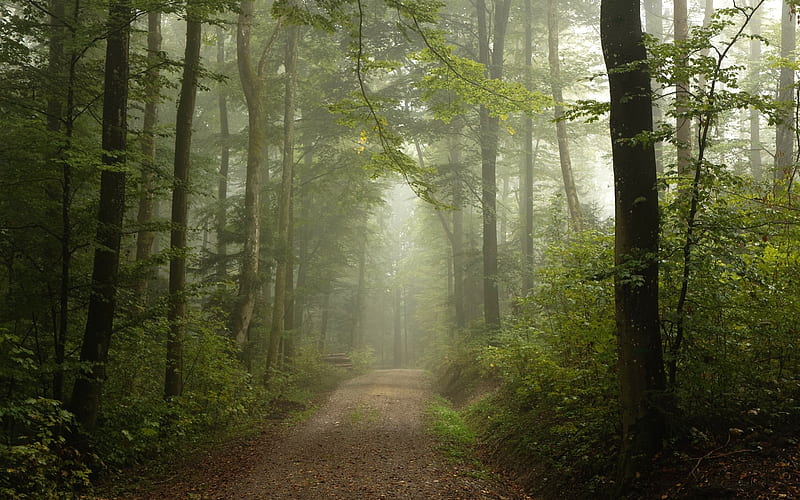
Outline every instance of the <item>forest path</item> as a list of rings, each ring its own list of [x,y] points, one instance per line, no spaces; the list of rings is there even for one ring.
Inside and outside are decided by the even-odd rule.
[[[312,418],[302,424],[267,433],[244,444],[238,453],[211,453],[192,473],[137,498],[238,499],[371,500],[378,499],[529,499],[519,488],[501,481],[473,477],[468,466],[451,463],[436,450],[436,444],[426,432],[423,413],[433,394],[429,375],[420,370],[377,370],[350,380],[338,388]]]

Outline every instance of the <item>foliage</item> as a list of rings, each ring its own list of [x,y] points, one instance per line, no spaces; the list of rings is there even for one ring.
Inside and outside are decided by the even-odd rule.
[[[444,399],[439,397],[433,400],[428,406],[426,410],[429,420],[428,428],[430,433],[436,438],[442,451],[451,459],[458,461],[464,461],[470,458],[472,450],[476,443],[476,434],[465,422],[461,415]]]
[[[74,492],[89,485],[89,470],[76,450],[67,445],[65,436],[74,429],[72,415],[63,408],[60,402],[50,399],[38,397],[25,399],[5,399],[0,405],[0,471],[0,497],[12,499],[30,499],[61,498],[68,492]],[[3,385],[19,383],[29,376],[31,369],[35,364],[30,351],[20,347],[20,338],[0,330],[0,351],[8,354],[0,365],[0,381]]]

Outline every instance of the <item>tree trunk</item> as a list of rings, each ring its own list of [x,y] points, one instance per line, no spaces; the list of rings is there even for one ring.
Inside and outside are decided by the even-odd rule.
[[[464,232],[463,209],[463,200],[461,174],[463,167],[461,160],[461,145],[457,139],[450,151],[450,157],[452,177],[452,193],[454,209],[452,215],[452,242],[453,282],[453,296],[455,315],[455,323],[457,328],[461,329],[465,328],[467,323],[465,310],[464,275],[465,270],[464,257]]]
[[[490,330],[499,329],[501,325],[499,301],[497,223],[497,204],[496,165],[498,145],[499,119],[490,115],[488,109],[482,105],[479,111],[479,120],[481,159],[481,197],[483,221],[483,243],[482,247],[483,263],[484,317],[486,325]],[[477,0],[479,48],[479,61],[488,68],[488,77],[498,79],[502,77],[505,36],[511,0],[504,0],[498,6],[494,19],[494,35],[491,57],[489,47],[489,36],[486,4],[485,0]]]
[[[259,288],[258,271],[260,247],[260,203],[259,198],[261,173],[263,164],[264,142],[266,138],[266,120],[263,109],[261,76],[252,65],[250,43],[252,25],[254,14],[254,1],[244,0],[241,4],[241,9],[237,25],[237,52],[239,73],[248,109],[248,142],[245,190],[245,237],[237,305],[232,318],[234,338],[239,346],[244,346],[248,340],[248,332]]]
[[[159,65],[161,61],[161,13],[157,11],[148,13],[147,57],[147,69],[145,75],[146,82],[144,99],[145,103],[141,145],[142,162],[141,171],[141,181],[137,219],[138,230],[135,259],[137,263],[146,262],[152,254],[153,243],[155,239],[155,232],[148,226],[153,222],[154,206],[154,187],[156,148],[156,128],[158,120],[158,102],[161,90]],[[140,303],[146,303],[148,284],[150,277],[150,271],[141,273],[135,285],[135,293]]]
[[[663,25],[663,19],[664,17],[662,0],[646,0],[646,32],[660,41],[663,41],[664,34]],[[657,173],[663,174],[663,146],[661,142],[656,142],[654,145],[656,160]],[[658,104],[654,101],[653,106],[653,117],[654,127],[663,121],[663,114]],[[658,97],[660,93],[659,89],[654,89],[654,96]]]
[[[774,172],[774,179],[776,187],[791,180],[794,157],[794,116],[795,112],[794,83],[794,68],[787,66],[781,66],[778,87],[778,101],[786,106],[782,116],[782,120],[776,127],[776,146]],[[782,1],[781,34],[781,42],[780,57],[792,61],[794,56],[794,51],[796,47],[796,21],[797,15],[794,7]],[[780,189],[784,189],[788,186],[784,186]]]
[[[676,122],[677,168],[679,175],[690,175],[692,166],[691,120],[687,115],[689,108],[689,89],[690,83],[688,78],[679,78],[676,83],[676,93],[675,100]],[[688,33],[687,0],[674,0],[674,41],[682,42],[688,39]],[[685,68],[688,63],[688,54],[684,53],[681,58],[676,60],[676,69]]]
[[[534,287],[533,276],[534,257],[533,238],[533,170],[534,166],[533,135],[533,119],[529,116],[525,116],[523,128],[523,159],[520,177],[521,181],[520,194],[520,211],[522,231],[521,237],[522,263],[522,294],[524,295],[530,292]],[[533,18],[531,0],[525,0],[524,57],[524,72],[525,84],[530,90],[533,86],[532,77],[532,61],[533,57],[532,44],[532,24]]]
[[[171,218],[172,226],[170,244],[171,254],[169,284],[169,310],[168,315],[170,330],[167,342],[167,357],[164,395],[168,398],[181,395],[183,390],[183,346],[187,315],[186,278],[187,271],[186,261],[189,250],[187,243],[189,175],[193,119],[194,115],[199,69],[202,25],[195,10],[195,6],[191,3],[187,8],[187,19],[185,57],[176,121],[175,151],[173,181],[172,211]]]
[[[227,91],[221,87],[218,96],[218,103],[220,123],[220,141],[221,145],[217,198],[216,231],[216,247],[217,259],[216,274],[219,281],[227,278],[227,238],[226,234],[227,218],[227,195],[230,152],[230,137],[227,100]],[[226,57],[225,46],[225,31],[219,27],[217,45],[217,63],[218,71],[223,72],[225,68]]]
[[[131,18],[131,8],[127,0],[118,0],[109,5],[109,27],[106,51],[102,128],[103,165],[109,166],[101,172],[99,209],[91,288],[86,326],[82,343],[80,359],[82,367],[73,387],[70,409],[85,431],[92,431],[96,425],[110,342],[113,330],[123,217],[125,208],[125,174],[124,165],[126,161],[129,34],[129,25]]]
[[[760,133],[760,112],[755,108],[751,108],[749,117],[750,125],[750,155],[751,175],[756,182],[761,181],[763,176],[762,168],[762,161]],[[750,93],[757,94],[760,88],[759,80],[760,75],[761,53],[761,44],[760,40],[753,38],[750,42],[749,66],[750,70],[750,76],[752,83]],[[752,35],[761,35],[761,13],[759,8],[753,14],[750,22]],[[752,3],[758,5],[757,0]]]
[[[70,148],[73,128],[71,121],[72,109],[68,107],[65,121],[65,96],[60,85],[64,80],[67,63],[64,45],[67,32],[65,24],[66,8],[64,0],[50,0],[50,14],[51,33],[49,43],[48,75],[53,79],[47,102],[47,129],[57,135],[61,132],[63,123],[67,122],[66,130],[62,142],[58,140],[58,146],[53,158],[60,166],[62,173],[61,198],[61,268],[58,323],[54,325],[54,357],[55,365],[52,383],[53,398],[64,402],[64,380],[65,376],[63,366],[66,359],[66,343],[69,321],[69,303],[71,282],[72,240],[71,204],[72,200],[72,173],[70,163],[63,158],[63,153]],[[67,85],[68,93],[74,87],[73,71],[70,75]]]
[[[642,37],[639,4],[638,0],[603,0],[601,6],[601,40],[609,78],[611,111],[610,124],[616,197],[615,208],[616,225],[615,250],[615,310],[623,437],[622,477],[627,480],[644,461],[659,449],[664,431],[664,418],[659,399],[665,387],[658,312],[658,250],[659,222],[655,156],[652,144],[633,144],[631,139],[652,129],[650,79],[645,65],[636,63],[647,59]]]
[[[574,231],[579,232],[583,230],[583,216],[574,180],[566,128],[566,123],[562,118],[564,114],[562,87],[560,72],[559,47],[559,23],[558,0],[548,0],[547,4],[548,10],[548,57],[552,95],[555,102],[554,111],[560,162],[571,226]]]
[[[400,284],[396,282],[394,286],[393,329],[393,368],[401,368],[403,365],[403,353],[402,330],[402,292]]]
[[[293,182],[294,152],[294,116],[295,110],[294,99],[296,72],[298,29],[297,25],[287,26],[287,42],[285,56],[284,131],[282,181],[278,209],[277,244],[278,248],[276,253],[277,261],[275,277],[275,290],[273,304],[273,313],[267,360],[267,377],[277,365],[280,343],[284,332],[285,320],[287,281],[292,278],[291,274],[289,254],[293,250],[289,247]]]

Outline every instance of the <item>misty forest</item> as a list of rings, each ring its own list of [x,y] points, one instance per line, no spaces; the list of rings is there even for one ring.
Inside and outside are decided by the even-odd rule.
[[[0,21],[0,497],[14,499],[79,498],[800,498],[800,206],[794,185],[800,160],[796,0],[447,0],[2,0]]]

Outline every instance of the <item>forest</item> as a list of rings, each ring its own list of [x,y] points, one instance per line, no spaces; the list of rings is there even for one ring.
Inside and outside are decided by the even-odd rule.
[[[104,497],[109,477],[258,429],[265,421],[313,413],[320,400],[351,378],[392,369],[422,370],[441,397],[425,419],[450,418],[464,426],[470,451],[516,479],[534,498],[798,498],[800,494],[800,218],[794,186],[800,161],[800,92],[796,0],[445,0],[4,0],[0,6],[0,465],[0,497],[14,499]],[[352,419],[368,423],[379,418],[366,410]]]

